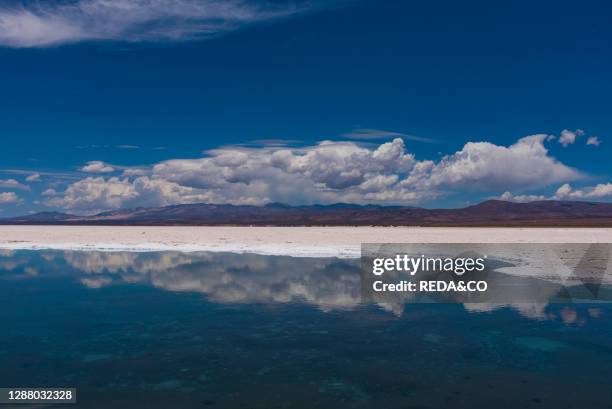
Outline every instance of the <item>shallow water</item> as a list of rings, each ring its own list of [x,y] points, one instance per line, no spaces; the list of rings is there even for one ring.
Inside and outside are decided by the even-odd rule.
[[[0,322],[5,323],[0,340],[0,387],[78,387],[78,408],[576,408],[612,408],[612,304],[568,304],[472,305],[450,304],[365,305],[360,303],[359,261],[208,253],[123,253],[32,251],[0,252]]]

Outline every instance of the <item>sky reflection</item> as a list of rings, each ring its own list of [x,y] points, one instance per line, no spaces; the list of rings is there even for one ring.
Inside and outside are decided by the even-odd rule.
[[[0,385],[33,386],[65,385],[78,387],[80,407],[91,409],[127,408],[276,408],[279,401],[292,408],[427,408],[521,407],[556,408],[563,407],[606,408],[611,399],[609,384],[612,357],[611,304],[537,303],[514,305],[444,303],[428,304],[397,303],[372,305],[361,303],[359,261],[208,253],[134,253],[19,251],[0,254],[0,321],[9,323],[0,339]]]
[[[285,304],[300,303],[313,306],[323,311],[348,310],[358,308],[362,303],[360,288],[360,260],[325,258],[321,259],[206,252],[191,253],[171,252],[111,252],[89,251],[12,251],[2,250],[0,254],[0,278],[5,280],[65,277],[76,281],[86,288],[94,290],[110,286],[133,285],[143,285],[174,292],[201,293],[208,301],[224,304]],[[456,299],[468,312],[484,313],[503,308],[511,308],[524,317],[540,320],[553,319],[569,324],[579,324],[600,317],[603,311],[595,305],[580,316],[574,306],[568,305],[554,312],[549,309],[552,298],[560,292],[560,285],[552,282],[536,280],[525,285],[525,279],[501,273],[495,273],[487,278],[504,284],[504,291],[514,291],[516,302],[472,302]],[[376,306],[398,316],[402,316],[413,300],[408,295],[386,302],[377,302]],[[512,299],[513,295],[505,294],[497,298],[505,300]]]

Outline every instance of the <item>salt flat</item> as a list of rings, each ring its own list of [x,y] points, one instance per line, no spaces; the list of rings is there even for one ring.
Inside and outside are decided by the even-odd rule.
[[[78,226],[0,226],[0,249],[16,250],[21,249],[93,250],[114,251],[157,251],[161,250],[192,251],[222,251],[243,253],[247,252],[261,254],[321,257],[331,256],[347,258],[359,257],[361,243],[579,243],[593,242],[612,243],[612,228],[474,228],[400,227],[213,227],[206,226],[198,227]]]

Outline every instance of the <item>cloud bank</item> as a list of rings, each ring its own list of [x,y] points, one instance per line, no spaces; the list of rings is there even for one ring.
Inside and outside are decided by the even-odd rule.
[[[587,186],[576,189],[566,182],[556,190],[554,194],[550,196],[540,195],[513,195],[511,192],[507,191],[499,197],[502,200],[512,201],[522,203],[543,200],[591,200],[595,201],[612,198],[612,183],[602,183],[592,186]]]
[[[407,151],[404,140],[400,138],[374,146],[345,141],[324,141],[312,146],[299,148],[277,147],[225,147],[205,152],[203,158],[167,160],[147,167],[130,168],[115,166],[113,175],[84,178],[69,185],[64,191],[48,197],[45,203],[49,206],[82,212],[140,206],[154,206],[199,202],[259,205],[272,202],[292,204],[337,203],[418,204],[429,200],[465,192],[502,192],[516,189],[529,190],[576,181],[585,177],[581,172],[562,163],[552,157],[545,145],[551,138],[545,134],[524,137],[509,146],[501,146],[486,142],[469,142],[460,150],[437,161],[417,159],[414,154]],[[103,169],[107,164],[95,162],[97,170]]]
[[[16,4],[0,6],[0,45],[17,48],[32,47],[46,47],[79,42],[107,40],[129,42],[172,41],[182,41],[207,38],[242,28],[248,25],[294,14],[305,10],[306,6],[299,6],[300,3],[262,2],[250,2],[238,0],[68,0],[63,1],[28,2],[22,0]]]
[[[558,189],[555,194],[555,198],[561,199],[574,200],[592,199],[595,200],[605,198],[612,197],[612,183],[608,183],[604,184],[598,184],[594,186],[579,188],[581,189],[573,189],[570,184],[565,184]]]

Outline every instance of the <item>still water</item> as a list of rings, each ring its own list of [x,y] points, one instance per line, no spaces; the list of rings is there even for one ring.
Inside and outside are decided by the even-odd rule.
[[[79,408],[577,408],[612,408],[612,304],[547,304],[545,299],[533,304],[499,305],[426,304],[370,305],[360,303],[359,260],[320,259],[217,253],[134,253],[31,251],[0,251],[0,387],[77,387]]]

